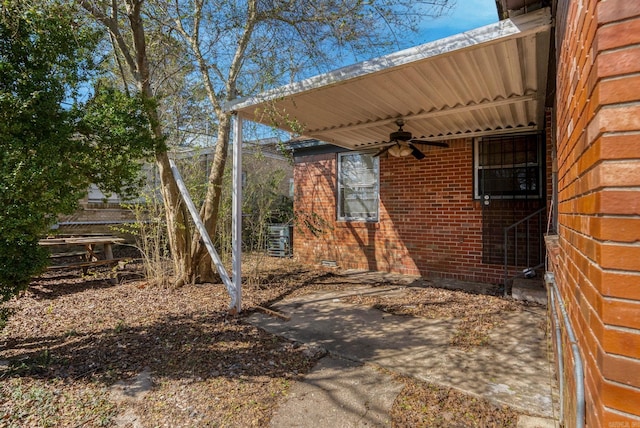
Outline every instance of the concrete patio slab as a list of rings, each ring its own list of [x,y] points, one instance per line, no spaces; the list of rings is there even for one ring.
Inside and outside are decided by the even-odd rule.
[[[403,385],[370,366],[334,357],[329,356],[320,360],[303,382],[297,382],[289,392],[288,399],[276,412],[270,423],[273,428],[314,426],[323,427],[390,427],[389,413],[396,397],[402,389]]]
[[[521,415],[518,420],[516,428],[559,428],[559,423],[552,419],[536,417]]]
[[[285,300],[271,307],[291,317],[290,322],[260,313],[251,314],[248,321],[268,331],[299,342],[316,344],[324,347],[333,355],[356,361],[375,364],[400,374],[458,389],[470,394],[486,398],[496,403],[508,405],[524,413],[549,418],[554,416],[552,392],[553,380],[544,332],[545,312],[542,308],[505,313],[505,325],[493,331],[489,345],[466,351],[449,345],[450,337],[456,331],[454,319],[430,319],[396,316],[374,309],[348,304],[341,300],[346,296],[367,293],[402,293],[402,287],[378,287],[354,286],[352,290],[340,292],[320,292]]]

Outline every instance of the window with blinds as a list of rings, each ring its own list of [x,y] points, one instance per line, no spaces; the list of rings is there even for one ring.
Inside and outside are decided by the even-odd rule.
[[[349,221],[378,221],[379,181],[379,166],[378,159],[367,153],[350,153],[338,153],[338,220]]]

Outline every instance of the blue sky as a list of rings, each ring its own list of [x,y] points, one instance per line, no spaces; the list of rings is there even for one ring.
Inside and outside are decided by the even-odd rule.
[[[423,44],[488,25],[499,21],[495,0],[449,0],[454,5],[442,15],[436,18],[425,17],[418,27],[418,33],[395,33],[396,44],[388,48],[388,52],[381,53],[387,54]],[[344,60],[345,64],[357,63],[363,60],[363,56]],[[381,56],[379,52],[373,56]]]
[[[417,45],[449,36],[483,26],[488,24],[497,22],[498,18],[495,0],[457,0],[453,8],[441,17],[434,19],[428,19],[424,20],[421,26],[419,34],[413,37],[416,46]]]
[[[481,27],[499,21],[497,11],[495,0],[449,0],[456,3],[448,12],[438,18],[426,18],[422,23],[417,34],[411,34],[405,39],[400,42],[395,48],[391,48],[389,53],[398,50],[404,49],[422,44]],[[361,61],[363,58],[349,60],[343,65],[349,65]],[[273,136],[273,130],[269,128],[266,132],[269,137]],[[310,70],[309,75],[315,75],[317,70]],[[310,76],[297,76],[301,78]]]
[[[442,15],[436,18],[425,17],[418,27],[418,33],[395,33],[395,44],[387,47],[387,51],[372,53],[370,57],[362,56],[350,57],[348,51],[342,61],[342,67],[380,56],[427,43],[488,25],[499,21],[495,0],[448,0],[454,5]],[[298,79],[309,77],[318,73],[318,69],[309,69],[299,75]]]

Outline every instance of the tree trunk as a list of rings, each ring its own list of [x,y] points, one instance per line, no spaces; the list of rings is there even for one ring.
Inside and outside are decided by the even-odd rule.
[[[197,61],[207,95],[214,109],[218,124],[218,129],[213,163],[209,176],[206,196],[200,211],[200,215],[207,231],[211,237],[215,237],[222,191],[222,187],[228,149],[231,124],[231,113],[223,111],[222,104],[223,100],[218,98],[211,77],[211,70],[217,70],[220,77],[222,74],[215,64],[208,64],[202,53],[200,43],[200,33],[203,2],[194,2],[192,33],[190,34],[183,25],[180,18],[176,19],[177,30],[182,34],[189,45]],[[225,87],[227,100],[233,99],[237,95],[236,84],[248,45],[257,21],[257,0],[249,0],[247,4],[246,22],[235,53],[230,65]],[[210,256],[201,240],[193,239],[191,249],[193,271],[197,273],[195,279],[200,282],[217,282],[219,279],[214,270]]]
[[[228,144],[231,125],[231,114],[225,113],[219,116],[219,123],[214,158],[210,173],[208,179],[208,184],[205,200],[201,208],[200,215],[207,230],[211,237],[215,237],[219,209],[222,192],[222,187],[228,149]],[[199,282],[217,282],[219,278],[213,267],[212,261],[202,241],[194,239],[191,246],[192,250],[192,270],[196,273],[196,277]]]
[[[120,31],[118,16],[118,4],[113,1],[111,17],[89,0],[81,0],[80,4],[99,22],[107,28],[112,36],[112,40],[122,53],[131,72],[135,79],[137,88],[145,99],[146,110],[149,116],[153,133],[158,142],[156,150],[156,161],[161,182],[161,190],[165,211],[168,237],[175,270],[175,286],[178,287],[188,282],[193,282],[195,277],[191,254],[191,235],[186,208],[182,202],[178,187],[171,171],[167,150],[163,143],[165,136],[159,120],[159,116],[156,105],[153,101],[154,96],[150,80],[150,73],[147,55],[144,25],[141,14],[143,2],[136,0],[126,0],[125,5],[132,36],[133,45],[131,49]]]
[[[191,234],[185,205],[183,203],[174,177],[172,173],[166,148],[163,144],[158,144],[156,151],[156,161],[161,182],[161,191],[165,208],[168,236],[174,267],[175,286],[179,287],[194,280],[194,274],[190,248]],[[153,92],[150,81],[150,73],[146,49],[146,43],[143,23],[140,10],[142,2],[128,3],[128,16],[132,30],[135,55],[135,74],[138,88],[146,100],[147,112],[150,118],[153,134],[160,143],[164,140],[164,133],[160,123],[157,108],[153,100]]]
[[[191,255],[189,251],[191,238],[187,218],[186,207],[182,202],[180,193],[170,168],[168,155],[165,151],[156,153],[156,162],[161,182],[161,191],[165,208],[165,213],[169,242],[174,268],[175,286],[179,287],[185,284],[194,282],[194,274]]]

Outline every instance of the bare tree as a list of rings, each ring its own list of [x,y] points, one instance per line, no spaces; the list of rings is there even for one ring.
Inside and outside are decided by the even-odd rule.
[[[145,26],[159,29],[155,34],[172,37],[180,43],[193,67],[199,73],[201,86],[212,111],[212,126],[216,131],[215,153],[200,214],[210,234],[215,234],[231,128],[231,113],[224,110],[224,104],[242,94],[251,94],[266,88],[328,69],[347,60],[380,53],[397,43],[401,36],[416,26],[420,19],[441,14],[451,0],[324,0],[249,0],[239,1],[225,0],[214,2],[203,0],[147,0],[144,18],[142,12],[143,0],[124,0],[126,20],[120,20],[118,0],[80,0],[81,5],[107,29],[130,71],[139,91],[151,100],[154,94],[150,77],[150,61],[145,38]],[[156,156],[162,182],[170,241],[178,283],[212,280],[213,273],[208,253],[195,232],[190,230],[169,168],[166,150],[159,150]],[[157,106],[149,102],[150,116],[155,119],[154,132],[157,138],[163,138],[164,134]]]
[[[143,0],[125,0],[124,5],[124,10],[126,14],[127,33],[123,33],[120,17],[120,7],[116,0],[110,3],[104,2],[94,2],[90,0],[80,0],[81,6],[89,12],[98,22],[105,26],[117,46],[120,53],[124,58],[138,90],[146,99],[147,113],[151,120],[153,133],[156,139],[162,141],[166,137],[160,120],[151,82],[144,23],[142,15]],[[164,200],[169,242],[172,251],[177,287],[193,279],[193,265],[190,252],[191,236],[187,227],[187,216],[185,207],[181,203],[179,191],[171,172],[167,150],[165,144],[158,144],[155,156],[162,187],[161,192]]]

